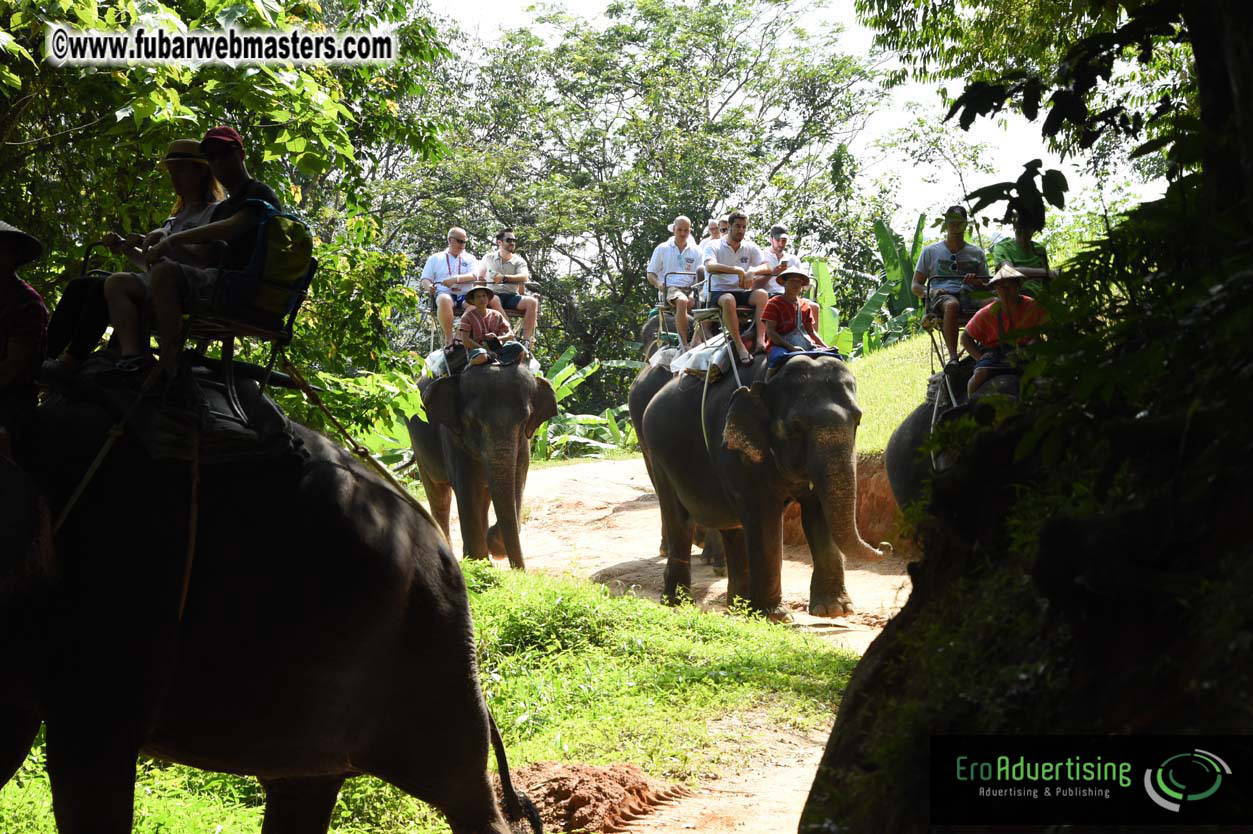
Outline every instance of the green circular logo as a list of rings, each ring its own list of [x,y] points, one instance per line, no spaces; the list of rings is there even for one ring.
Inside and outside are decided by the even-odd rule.
[[[1221,787],[1224,775],[1231,775],[1231,769],[1223,760],[1214,754],[1200,749],[1171,756],[1156,768],[1145,769],[1144,782],[1146,793],[1158,806],[1179,813],[1183,803],[1203,800],[1213,795]]]

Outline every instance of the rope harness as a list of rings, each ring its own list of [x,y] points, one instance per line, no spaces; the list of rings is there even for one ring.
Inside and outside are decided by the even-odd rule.
[[[416,509],[426,518],[431,518],[427,509],[398,481],[390,470],[374,458],[367,448],[358,443],[322,401],[316,391],[284,356],[280,362],[284,370],[292,379],[296,386],[314,406],[324,414],[337,431],[353,453],[384,479],[387,484],[404,500]]]
[[[147,375],[136,396],[122,416],[111,427],[100,449],[60,513],[53,527],[53,536],[59,531],[105,460],[125,431],[126,424],[130,421],[145,396],[154,389],[162,374],[161,367],[154,367]],[[178,622],[183,620],[189,589],[198,533],[199,481],[199,437],[192,447],[192,457],[190,471],[190,496],[188,516],[187,543],[185,552],[184,567],[179,595]]]

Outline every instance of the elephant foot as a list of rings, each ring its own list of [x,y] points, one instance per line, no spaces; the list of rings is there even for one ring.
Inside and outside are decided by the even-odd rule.
[[[793,620],[791,613],[781,602],[775,605],[761,610],[761,614],[768,620],[775,623],[791,623]]]
[[[811,596],[808,608],[810,614],[814,616],[832,618],[846,616],[855,612],[853,605],[847,591],[842,589],[829,595],[819,596]]]
[[[679,585],[674,587],[669,587],[663,590],[660,601],[664,605],[672,607],[676,607],[686,603],[692,603],[693,599],[691,593],[690,586],[683,585]]]
[[[721,550],[708,549],[702,551],[701,557],[703,563],[712,567],[717,575],[725,575],[726,568],[725,555]]]
[[[489,529],[487,533],[487,545],[489,553],[493,558],[500,559],[507,558],[508,554],[504,542],[503,538],[497,525],[493,524]]]

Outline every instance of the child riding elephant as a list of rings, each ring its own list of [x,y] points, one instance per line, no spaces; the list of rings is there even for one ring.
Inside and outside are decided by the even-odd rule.
[[[469,351],[468,360],[470,365],[480,365],[495,361],[505,364],[513,364],[527,352],[522,344],[514,340],[511,328],[501,313],[487,306],[495,293],[485,282],[479,281],[465,295],[465,301],[469,305],[461,318],[455,340]]]

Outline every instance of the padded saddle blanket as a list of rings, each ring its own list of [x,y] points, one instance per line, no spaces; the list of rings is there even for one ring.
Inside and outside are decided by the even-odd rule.
[[[201,466],[255,462],[300,464],[309,457],[285,413],[250,379],[236,377],[236,393],[247,419],[242,425],[231,413],[221,376],[209,368],[184,366],[170,385],[175,391],[164,390],[162,383],[135,405],[144,371],[139,372],[140,380],[119,380],[109,359],[92,356],[77,375],[64,378],[64,384],[53,384],[55,395],[71,400],[92,400],[107,409],[115,420],[127,414],[126,433],[138,442],[155,461],[189,461],[198,456]]]

